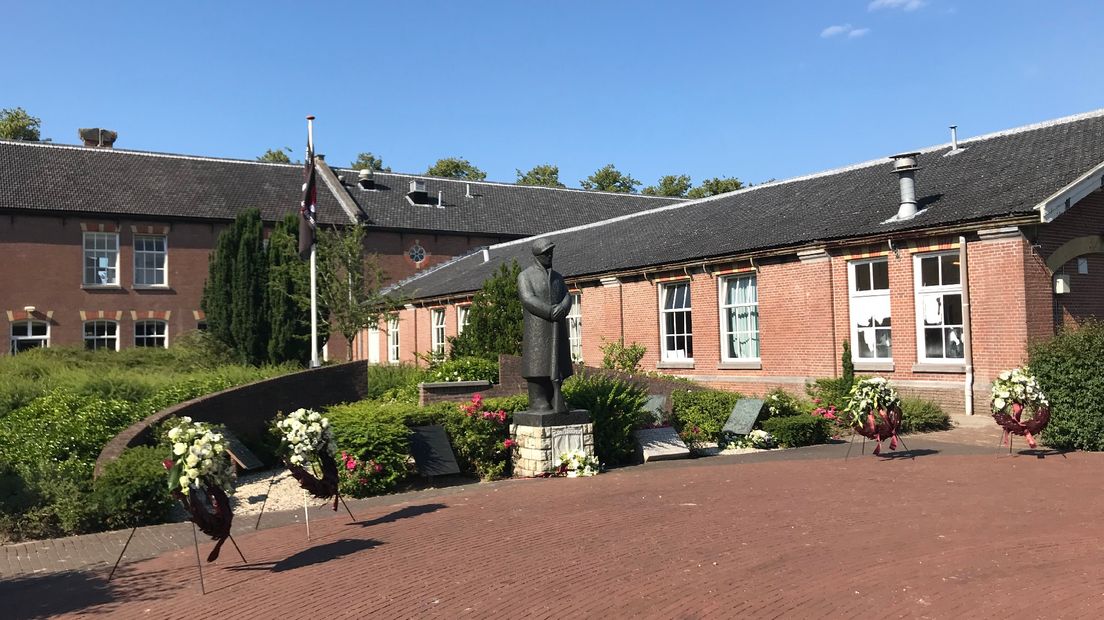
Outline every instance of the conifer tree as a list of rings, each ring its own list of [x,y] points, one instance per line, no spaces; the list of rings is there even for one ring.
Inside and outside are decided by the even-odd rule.
[[[214,338],[228,346],[233,347],[231,320],[231,285],[233,268],[237,257],[238,241],[240,234],[238,224],[234,222],[220,233],[217,239],[215,248],[210,257],[208,278],[205,283],[201,306],[205,314],[208,331]]]
[[[267,348],[269,362],[276,364],[295,360],[305,365],[310,357],[309,284],[309,266],[298,257],[298,217],[289,214],[284,220],[278,223],[269,239],[268,250],[268,305],[270,332]]]
[[[520,355],[523,330],[523,311],[518,292],[517,279],[521,269],[515,260],[508,264],[502,264],[492,277],[485,281],[481,289],[473,298],[468,317],[470,323],[458,337],[450,338],[450,358],[473,356],[497,359],[498,354]]]
[[[253,209],[242,214],[235,223],[240,229],[236,259],[232,270],[231,287],[231,325],[233,347],[243,363],[258,364],[267,359],[268,328],[266,300],[267,279],[267,261],[265,253],[262,222],[259,210]]]

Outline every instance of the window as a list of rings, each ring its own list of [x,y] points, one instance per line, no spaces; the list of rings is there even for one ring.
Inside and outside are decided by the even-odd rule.
[[[572,361],[578,363],[582,361],[581,336],[582,323],[581,304],[581,293],[572,294],[572,305],[567,317],[569,338]]]
[[[10,352],[14,354],[34,348],[48,347],[49,341],[49,323],[41,321],[25,320],[13,322],[10,329]]]
[[[166,251],[166,236],[154,236],[136,235],[133,242],[134,252],[134,286],[167,286]]]
[[[692,339],[691,306],[689,282],[660,285],[662,360],[693,360]]]
[[[167,322],[158,320],[144,320],[135,323],[135,347],[152,347],[167,348]]]
[[[721,282],[722,358],[727,361],[740,360],[756,360],[760,358],[758,305],[757,294],[757,279],[755,275],[724,278]]]
[[[86,232],[83,239],[84,255],[84,267],[83,284],[88,285],[118,285],[117,263],[118,257],[118,235],[114,233]]]
[[[856,261],[849,263],[850,336],[852,344],[852,356],[854,360],[892,360],[891,315],[890,292],[887,258],[874,260]]]
[[[389,319],[388,324],[388,361],[391,363],[398,363],[400,350],[399,339],[399,320],[397,317]]]
[[[921,361],[961,360],[964,355],[962,298],[959,261],[957,253],[915,256],[916,303],[918,355]]]
[[[95,320],[97,321],[86,321],[84,324],[84,336],[85,348],[89,350],[98,350],[102,349],[118,351],[118,334],[117,336],[118,323],[114,321]]]
[[[469,321],[470,309],[470,305],[463,305],[461,306],[457,306],[457,335],[461,334],[468,325]]]
[[[445,310],[442,308],[431,310],[431,343],[432,353],[439,355],[443,355],[445,351]]]

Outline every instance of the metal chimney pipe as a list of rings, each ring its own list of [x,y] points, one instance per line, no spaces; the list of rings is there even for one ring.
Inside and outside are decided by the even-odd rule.
[[[442,201],[442,190],[439,190],[438,194],[437,207],[439,208],[443,208]]]
[[[466,190],[465,197],[468,198],[472,198],[471,189],[470,183],[466,183]]]
[[[918,152],[900,154],[892,156],[893,163],[893,172],[899,176],[900,198],[900,204],[897,219],[909,219],[915,216],[917,209],[917,204],[915,194],[915,171],[919,169],[917,162]]]
[[[952,125],[948,128],[950,128],[951,136],[952,150],[956,151],[959,149],[957,137],[957,125]]]

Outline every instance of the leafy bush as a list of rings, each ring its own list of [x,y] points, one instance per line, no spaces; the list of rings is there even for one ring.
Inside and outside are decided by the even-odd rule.
[[[59,462],[42,460],[21,463],[9,468],[4,476],[7,495],[0,498],[0,533],[13,540],[49,538],[84,533],[99,529],[101,515],[91,494],[91,481],[84,464],[74,459]]]
[[[683,391],[679,390],[672,393],[672,423],[682,433],[687,433],[687,438],[694,442],[720,441],[723,427],[736,404],[742,397],[739,393],[713,390],[695,391]],[[699,429],[697,433],[692,432],[695,428]]]
[[[905,433],[917,433],[950,430],[953,426],[950,418],[937,403],[928,400],[911,398],[903,398],[901,403],[902,417],[900,432]]]
[[[430,382],[475,381],[482,380],[497,383],[499,379],[499,370],[497,362],[492,361],[482,357],[469,357],[456,358],[441,362],[430,370],[425,381]]]
[[[399,364],[395,365],[368,365],[367,391],[366,398],[371,399],[380,399],[385,393],[398,388],[408,388],[413,386],[416,392],[416,385],[425,380],[426,370],[410,364]]]
[[[326,414],[329,419],[339,451],[349,454],[359,463],[371,464],[371,474],[366,476],[345,476],[342,480],[342,492],[357,497],[383,493],[391,490],[410,475],[408,463],[410,453],[409,440],[409,430],[405,422],[405,410],[400,406],[378,406],[363,402],[330,408]],[[367,482],[361,483],[361,478],[365,478]]]
[[[789,415],[770,418],[762,422],[762,429],[770,433],[779,444],[785,447],[798,447],[826,443],[829,437],[830,422],[823,418],[805,414],[807,415]]]
[[[600,348],[603,353],[602,368],[616,370],[628,373],[633,373],[639,371],[639,364],[646,352],[646,347],[635,342],[627,347],[622,339],[615,341],[605,341]]]
[[[809,413],[812,408],[809,404],[802,401],[788,392],[780,388],[775,388],[769,392],[764,400],[767,408],[767,419],[771,418],[797,416]]]
[[[162,463],[167,453],[159,448],[151,446],[141,446],[126,450],[114,461],[108,464],[103,473],[94,483],[94,497],[106,525],[113,529],[166,522],[169,518],[172,506],[172,499],[167,490],[167,473]]]
[[[500,409],[512,414],[521,411],[525,411],[528,407],[528,396],[524,394],[484,399],[484,405],[488,408],[496,410]]]
[[[572,408],[589,410],[593,422],[594,434],[594,447],[597,458],[608,466],[629,462],[635,454],[635,444],[632,432],[646,423],[648,415],[643,408],[647,400],[647,389],[637,384],[600,373],[583,373],[570,377],[563,386],[564,398]]]
[[[825,408],[832,406],[839,410],[846,408],[849,398],[849,394],[854,382],[845,378],[821,378],[806,387],[806,392],[814,404]]]
[[[445,425],[458,459],[463,468],[476,473],[483,480],[492,480],[510,476],[512,468],[513,441],[509,435],[510,414],[504,410],[494,409],[488,406],[479,395],[475,395],[469,403],[460,405],[456,408],[455,413],[447,418]]]
[[[1042,436],[1044,443],[1058,449],[1104,450],[1104,323],[1094,320],[1085,322],[1079,328],[1062,330],[1054,339],[1031,348],[1029,359],[1029,365],[1051,405],[1051,416],[1049,424]]]

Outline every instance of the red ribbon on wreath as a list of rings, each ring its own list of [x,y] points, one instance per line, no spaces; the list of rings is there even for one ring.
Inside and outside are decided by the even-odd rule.
[[[218,558],[222,545],[229,536],[233,519],[233,515],[228,496],[220,487],[204,479],[203,489],[185,494],[179,489],[172,490],[171,495],[181,503],[198,529],[217,541],[206,562],[212,562]],[[166,459],[163,463],[166,468],[172,470],[173,459]]]
[[[338,487],[339,480],[337,464],[334,457],[325,452],[319,452],[318,457],[321,468],[322,476],[320,480],[305,468],[292,464],[285,459],[285,463],[293,477],[297,480],[302,488],[316,498],[323,499],[333,498],[333,510],[336,511],[340,497]]]
[[[898,440],[897,434],[900,426],[902,414],[899,407],[893,407],[889,409],[880,409],[876,412],[868,412],[865,419],[859,424],[852,426],[853,430],[860,435],[875,441],[876,445],[873,452],[874,455],[879,455],[882,441],[886,438],[891,438],[890,449],[896,451]]]
[[[1003,429],[1001,445],[1011,445],[1011,435],[1018,435],[1025,436],[1029,447],[1033,449],[1037,447],[1037,443],[1034,437],[1043,431],[1049,422],[1050,412],[1049,408],[1043,407],[1035,410],[1032,418],[1026,421],[1020,421],[1025,405],[1014,402],[1011,405],[1012,415],[1002,411],[993,413],[993,417],[998,425]]]

